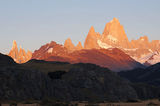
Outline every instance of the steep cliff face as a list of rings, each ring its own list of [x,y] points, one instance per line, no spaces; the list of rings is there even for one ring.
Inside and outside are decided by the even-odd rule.
[[[86,49],[90,49],[97,48],[95,49],[99,48],[98,43],[97,42],[99,38],[100,40],[100,34],[95,32],[94,27],[92,26],[89,31],[84,44],[84,48]]]
[[[113,47],[117,46],[115,47],[130,48],[129,42],[126,34],[125,33],[123,26],[122,26],[117,18],[113,18],[113,20],[106,24],[105,29],[104,27],[104,32],[103,32],[101,40],[105,43],[106,43],[113,46]]]
[[[27,53],[26,53],[24,49],[20,46],[20,50],[18,52],[18,49],[16,41],[14,39],[13,43],[12,48],[9,53],[8,56],[12,57],[13,58],[15,62],[20,63],[24,63],[31,59],[32,55],[32,52],[28,50]]]
[[[80,50],[84,48],[83,47],[81,43],[82,42],[78,42],[77,47],[76,45],[76,50]]]
[[[68,49],[68,52],[73,52],[74,51],[83,49],[83,47],[81,43],[82,42],[78,42],[77,46],[74,46],[74,45],[69,37],[66,41],[65,39],[64,47]]]
[[[113,48],[118,48],[120,49],[129,55],[136,60],[140,62],[141,62],[141,58],[142,58],[156,51],[159,51],[160,53],[160,41],[158,40],[153,40],[150,42],[147,36],[140,37],[139,39],[135,40],[133,40],[129,41],[127,36],[124,30],[123,26],[122,26],[117,18],[113,18],[113,20],[106,24],[106,25],[102,34],[96,33],[94,30],[93,25],[91,28],[86,38],[84,45],[85,49],[97,49],[102,48],[106,49]]]
[[[70,38],[69,37],[66,41],[65,39],[64,47],[65,47],[71,52],[73,52],[75,49],[75,47]]]
[[[8,55],[12,57],[16,62],[18,58],[18,49],[16,41],[14,39],[12,47]]]

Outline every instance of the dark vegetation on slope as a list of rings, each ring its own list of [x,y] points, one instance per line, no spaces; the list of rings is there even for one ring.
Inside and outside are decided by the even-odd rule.
[[[123,71],[119,72],[119,74],[120,76],[125,78],[131,81],[131,82],[135,82],[135,83],[137,82],[146,83],[150,85],[159,86],[160,86],[160,63],[158,63],[156,64],[151,66],[145,69],[140,68],[132,70],[127,71]]]
[[[19,65],[17,64],[13,65],[12,67],[8,67],[8,63],[3,65],[0,69],[0,81],[1,85],[0,90],[0,100],[26,100],[30,99],[37,100],[41,100],[45,98],[55,98],[59,100],[66,101],[126,101],[132,99],[137,99],[137,95],[135,91],[130,85],[127,81],[121,78],[115,73],[106,68],[102,68],[96,65],[90,64],[85,64],[81,63],[77,64],[62,63],[58,62],[49,62],[34,60],[32,60],[28,62],[29,63]],[[8,57],[3,57],[6,58]]]
[[[118,73],[120,76],[128,80],[133,83],[132,86],[137,92],[137,93],[139,97],[140,98],[144,99],[151,98],[160,98],[160,63],[158,63],[156,64],[151,66],[145,69],[140,68],[132,70],[126,71],[122,71]]]
[[[49,62],[37,60],[32,60],[24,64],[17,64],[10,58],[4,55],[1,55],[2,60],[0,60],[3,65],[1,63],[0,72],[0,85],[1,83],[0,92],[0,101],[9,100],[23,101],[26,100],[41,100],[46,98],[63,101],[92,101],[96,102],[109,101],[127,101],[141,99],[145,98],[146,99],[153,98],[157,98],[158,93],[156,91],[156,95],[152,94],[155,90],[151,86],[147,87],[141,86],[147,88],[151,87],[151,89],[144,91],[143,89],[139,88],[140,86],[136,84],[133,84],[117,75],[117,73],[113,72],[106,68],[103,68],[93,64],[82,64],[84,63],[73,64],[58,62]]]

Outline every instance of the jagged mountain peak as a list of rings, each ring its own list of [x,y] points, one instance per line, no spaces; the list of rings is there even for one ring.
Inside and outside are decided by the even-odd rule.
[[[115,18],[115,17],[109,22],[112,23],[120,23],[118,19],[119,18]]]
[[[17,45],[16,40],[13,40],[12,49],[18,48],[17,47]]]
[[[65,41],[64,45],[67,44],[72,44],[73,46],[72,40],[69,38],[68,37]]]
[[[73,51],[75,50],[75,47],[70,38],[69,37],[66,41],[65,39],[64,47],[68,49],[68,50],[72,52]]]
[[[17,45],[17,44],[15,40],[13,40],[13,43],[12,48],[9,53],[8,56],[12,57],[13,58],[15,62],[20,63],[24,63],[31,59],[32,55],[32,52],[26,53],[24,49],[23,49],[21,45],[19,51]]]
[[[69,38],[68,38],[64,41],[68,42],[72,42],[73,41]]]
[[[89,31],[90,34],[94,34],[95,32],[95,30],[93,26],[92,25]]]
[[[148,41],[148,37],[146,35],[141,37],[140,36],[139,40],[144,41]]]
[[[92,25],[85,40],[84,47],[85,49],[89,49],[98,48],[97,40],[100,39],[101,35],[98,33],[96,33],[93,26]]]
[[[76,50],[80,50],[84,48],[83,47],[80,41],[79,41],[76,47]]]
[[[81,42],[79,41],[77,45],[77,46],[81,45],[82,46]]]

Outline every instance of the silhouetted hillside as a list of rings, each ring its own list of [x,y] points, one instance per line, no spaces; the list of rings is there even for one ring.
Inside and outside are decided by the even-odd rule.
[[[9,68],[7,64],[6,65],[7,68],[0,68],[0,77],[1,75],[0,81],[1,85],[0,90],[0,99],[3,100],[17,100],[36,99],[40,100],[46,97],[50,98],[54,98],[65,101],[120,101],[126,101],[132,99],[137,99],[137,95],[135,91],[130,85],[128,82],[121,78],[115,73],[105,68],[102,68],[98,66],[91,64],[73,64],[54,62],[49,62],[33,60],[25,64],[20,65],[16,65]],[[69,65],[68,71],[58,70],[57,66],[66,69],[66,65]],[[46,73],[43,67],[44,66],[49,67],[48,72]],[[6,55],[4,60],[9,61],[7,56]],[[43,69],[39,70],[41,66],[42,68]],[[51,68],[52,64],[54,66]]]
[[[151,95],[147,95],[142,91],[147,92],[142,88],[145,86],[141,86],[133,84],[117,75],[117,73],[113,72],[106,68],[101,67],[93,64],[86,64],[82,63],[74,64],[55,62],[49,62],[36,60],[32,60],[24,64],[14,64],[13,60],[7,56],[1,55],[0,63],[4,63],[1,61],[6,61],[2,68],[0,66],[0,85],[1,83],[0,92],[0,100],[26,100],[30,99],[35,100],[41,100],[47,98],[59,100],[64,101],[92,101],[96,102],[109,101],[125,101],[141,99],[145,96],[145,99],[158,97],[158,93]],[[150,85],[148,90],[152,93],[155,89],[154,90]],[[7,65],[12,63],[12,66]]]
[[[156,64],[151,66],[145,69],[140,68],[132,70],[119,72],[119,74],[120,76],[125,78],[131,81],[132,82],[141,82],[146,83],[151,85],[160,86],[160,63],[158,63]]]

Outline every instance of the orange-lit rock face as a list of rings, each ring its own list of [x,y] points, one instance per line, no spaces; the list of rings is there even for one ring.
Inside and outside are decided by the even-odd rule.
[[[132,40],[131,43],[132,47],[135,48],[142,48],[140,49],[150,48],[150,44],[147,36],[143,36],[145,37],[141,37],[137,40]]]
[[[122,70],[131,69],[138,67],[141,67],[141,64],[132,59],[131,57],[120,50],[118,49],[106,50],[108,49],[87,49],[89,50],[82,49],[84,50],[76,51],[75,51],[66,55],[67,56],[54,56],[54,55],[43,60],[50,61],[58,61],[74,63],[90,63],[99,65],[103,67],[106,67],[114,71],[118,71]]]
[[[138,40],[135,40],[129,41],[126,34],[125,33],[123,26],[122,26],[117,18],[114,18],[113,20],[106,24],[103,34],[96,33],[93,27],[92,26],[87,36],[84,44],[84,48],[87,49],[97,49],[102,48],[106,49],[111,48],[118,48],[122,50],[129,55],[138,61],[139,61],[139,59],[147,55],[156,51],[160,51],[160,40],[154,40],[150,42],[149,41],[147,36],[140,37]]]
[[[74,45],[69,37],[66,41],[65,39],[64,47],[68,49],[68,52],[72,52],[76,50],[80,50],[84,48],[83,47],[80,41],[77,45],[78,46],[74,46]]]
[[[79,42],[76,47],[76,50],[80,50],[84,48],[83,47],[81,43],[82,42]]]
[[[80,62],[89,62],[103,66],[108,67],[112,66],[113,65],[109,63],[112,62],[116,64],[114,60],[120,64],[123,62],[123,56],[127,56],[125,55],[121,56],[119,55],[115,55],[115,53],[118,54],[117,52],[105,51],[101,49],[120,48],[122,51],[138,61],[143,57],[155,51],[159,51],[160,53],[160,41],[158,40],[149,41],[147,36],[140,37],[139,39],[130,41],[128,39],[124,29],[117,18],[114,18],[113,20],[106,24],[103,33],[101,34],[95,31],[94,27],[92,26],[89,31],[84,43],[84,48],[81,43],[80,41],[75,47],[70,38],[65,41],[64,46],[62,45],[57,44],[56,42],[52,42],[47,44],[43,46],[38,50],[36,50],[33,54],[32,58],[35,59],[45,60],[52,61],[64,61],[73,63]],[[16,46],[16,42],[14,42],[14,53],[10,54],[12,57],[17,58],[18,50]],[[32,53],[28,52],[27,53],[27,60],[28,60]],[[21,52],[20,54],[21,56],[25,53]],[[110,61],[104,60],[106,59],[110,59]],[[96,50],[91,50],[93,49],[98,49]],[[128,64],[124,62],[123,64],[124,64]],[[128,67],[127,65],[125,66]]]
[[[49,43],[45,45],[44,45],[39,49],[34,51],[33,56],[32,54],[32,59],[44,60],[49,57],[52,56],[64,56],[69,52],[67,48],[62,45],[56,43],[56,42],[53,41]]]
[[[18,60],[18,50],[16,41],[14,39],[13,43],[12,48],[9,53],[9,57],[10,56],[16,61],[17,58]]]
[[[94,28],[92,27],[94,26],[92,26],[89,31],[84,44],[84,48],[87,49],[99,48],[98,43],[97,45],[97,40],[100,39],[100,34],[95,32]]]
[[[113,20],[106,24],[106,27],[105,25],[104,31],[102,35],[102,41],[113,46],[127,48],[131,47],[129,46],[129,42],[126,34],[125,33],[123,26],[122,26],[117,18],[114,18]]]
[[[97,41],[103,42],[104,45],[109,45],[113,47],[119,47],[126,48],[130,48],[130,45],[128,39],[126,35],[123,27],[120,23],[117,18],[114,18],[111,22],[107,23],[104,29],[104,31],[102,35],[98,33],[95,32],[93,27],[92,26],[89,32],[85,41],[84,46],[86,49],[99,48],[101,48],[97,42],[99,42]]]
[[[65,39],[64,47],[66,47],[69,51],[73,52],[75,49],[75,47],[70,38],[69,37],[66,41]]]
[[[13,58],[15,62],[20,63],[24,63],[31,59],[32,55],[32,54],[29,50],[26,54],[25,50],[20,47],[20,48],[19,52],[18,49],[16,41],[13,41],[13,45],[11,50],[8,55]]]
[[[109,49],[111,50],[103,49],[84,49],[78,50],[78,49],[72,52],[71,52],[65,47],[61,45],[55,43],[54,41],[43,46],[38,50],[36,50],[33,54],[32,59],[36,59],[50,61],[59,61],[63,62],[78,63],[80,62],[85,63],[91,63],[99,65],[103,67],[107,67],[113,70],[118,71],[116,70],[131,69],[142,65],[140,64],[134,60],[129,56],[120,50],[118,49]],[[78,43],[79,47],[82,48],[81,43]]]

